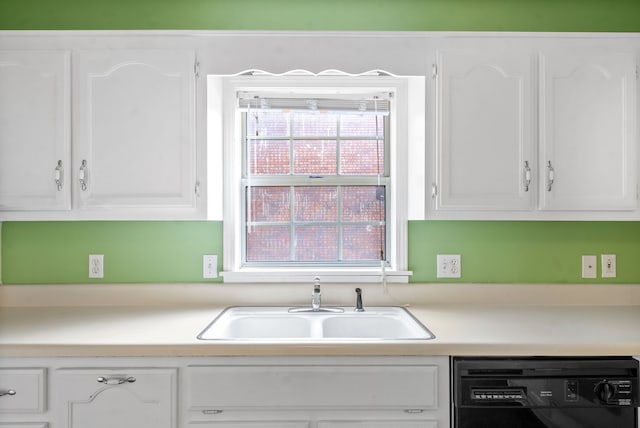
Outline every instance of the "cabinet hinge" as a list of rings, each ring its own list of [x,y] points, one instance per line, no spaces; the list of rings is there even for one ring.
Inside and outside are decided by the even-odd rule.
[[[438,192],[438,187],[436,183],[432,183],[432,198],[435,198],[437,196]]]
[[[432,78],[436,78],[438,73],[438,67],[436,63],[435,63],[433,64],[432,65]]]
[[[198,181],[196,181],[194,188],[194,192],[196,196],[196,197],[200,197],[200,182]]]
[[[198,78],[200,74],[200,63],[196,57],[194,64],[194,74],[196,78]]]

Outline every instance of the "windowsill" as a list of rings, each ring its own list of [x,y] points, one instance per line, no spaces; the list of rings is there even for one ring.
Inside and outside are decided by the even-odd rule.
[[[409,278],[413,273],[410,271],[405,271],[385,270],[384,273],[378,268],[329,269],[318,268],[300,269],[253,268],[245,268],[238,271],[225,271],[220,273],[225,283],[305,283],[313,280],[314,277],[319,277],[323,283],[380,283],[383,279],[388,283],[408,283]]]

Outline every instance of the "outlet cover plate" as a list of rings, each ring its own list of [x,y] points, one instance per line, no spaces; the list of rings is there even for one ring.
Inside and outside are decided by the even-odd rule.
[[[104,278],[104,255],[100,254],[89,254],[89,278]]]
[[[203,278],[205,279],[218,278],[217,263],[217,255],[203,255]]]
[[[437,278],[461,278],[461,255],[453,255],[451,254],[445,255],[437,254]]]

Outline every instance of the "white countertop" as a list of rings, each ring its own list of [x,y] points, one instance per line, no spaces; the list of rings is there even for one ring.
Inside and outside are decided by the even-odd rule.
[[[190,305],[182,307],[164,306],[25,306],[0,307],[0,357],[57,356],[207,356],[232,355],[640,355],[640,314],[640,305],[540,305],[438,304],[410,306],[409,310],[437,336],[430,341],[396,341],[381,343],[263,343],[204,341],[195,338],[225,306]]]

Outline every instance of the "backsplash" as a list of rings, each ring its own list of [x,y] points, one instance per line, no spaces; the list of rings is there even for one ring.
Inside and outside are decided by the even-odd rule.
[[[120,222],[75,221],[71,222],[2,222],[2,282],[6,284],[125,283],[212,282],[221,279],[207,280],[202,279],[202,256],[206,254],[217,254],[219,270],[222,262],[222,226],[221,222],[137,221]],[[88,254],[104,254],[104,279],[88,279]]]
[[[409,269],[413,271],[412,283],[449,282],[484,283],[640,283],[640,222],[482,221],[410,221],[409,226]],[[202,254],[218,254],[218,269],[222,267],[222,222],[187,222],[113,222],[81,221],[77,222],[7,222],[2,224],[1,240],[2,282],[6,284],[52,284],[214,282],[221,280],[202,280]],[[436,274],[436,254],[461,254],[462,277],[458,279],[437,279]],[[581,279],[581,255],[596,255],[598,260],[598,279]],[[104,279],[88,279],[88,254],[104,254]],[[617,254],[617,278],[601,278],[600,254]]]
[[[412,282],[460,282],[493,283],[640,283],[640,222],[617,222],[595,221],[574,222],[564,221],[411,221],[409,225],[409,269],[413,271]],[[460,254],[462,278],[458,279],[436,279],[436,254]],[[597,255],[597,279],[581,279],[581,255]],[[601,278],[601,254],[615,254],[617,258],[617,278]]]

